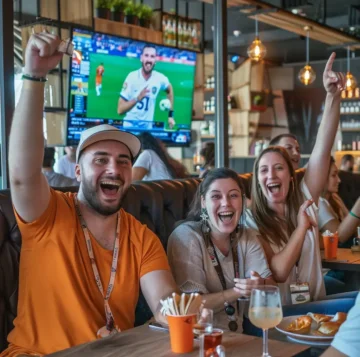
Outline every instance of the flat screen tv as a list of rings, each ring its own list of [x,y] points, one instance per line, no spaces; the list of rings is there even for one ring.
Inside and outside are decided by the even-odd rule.
[[[191,124],[196,58],[196,53],[191,51],[178,49],[82,29],[73,29],[72,36],[75,50],[71,60],[69,80],[70,84],[68,100],[67,145],[77,145],[82,131],[93,126],[106,123],[137,135],[145,131],[160,139],[169,146],[188,146],[191,140]]]

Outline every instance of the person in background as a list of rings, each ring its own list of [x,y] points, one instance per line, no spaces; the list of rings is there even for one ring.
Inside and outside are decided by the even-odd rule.
[[[99,63],[101,64],[96,68],[95,85],[96,91],[96,95],[99,96],[101,95],[102,87],[103,76],[105,71],[104,65],[103,63]]]
[[[346,320],[341,326],[339,330],[336,334],[330,346],[320,357],[358,357],[360,353],[360,294],[358,294],[355,304],[349,312]]]
[[[159,139],[156,139],[168,159],[170,164],[174,169],[176,173],[176,178],[182,179],[180,178],[186,178],[190,176],[190,175],[186,167],[179,161],[173,158],[169,153],[166,146],[165,146],[164,142]]]
[[[171,162],[167,153],[163,145],[161,145],[157,139],[153,137],[150,133],[144,132],[139,136],[142,146],[142,151],[136,160],[132,170],[132,177],[133,181],[142,180],[148,181],[153,180],[173,179],[178,178],[176,168]]]
[[[67,146],[66,148],[65,146],[65,151],[66,155],[64,155],[55,163],[54,170],[55,172],[74,179],[76,178],[75,172],[76,160],[75,161],[76,153],[76,146]]]
[[[340,170],[349,172],[353,172],[354,166],[354,159],[353,155],[349,154],[344,154],[341,160],[341,163]]]
[[[330,57],[326,65],[323,76],[323,81],[326,92],[325,108],[313,151],[310,157],[304,177],[298,186],[294,168],[294,161],[282,146],[270,146],[261,153],[255,161],[252,188],[252,208],[248,213],[246,222],[248,226],[259,231],[264,249],[274,278],[279,284],[285,316],[298,311],[302,311],[300,305],[294,305],[289,285],[299,282],[308,284],[311,301],[322,300],[326,297],[319,246],[319,232],[317,228],[317,207],[320,195],[323,190],[327,178],[322,172],[329,169],[329,157],[338,126],[340,114],[340,94],[345,84],[345,74],[332,72],[332,67],[335,57],[334,52]],[[354,301],[350,297],[350,306],[337,300],[334,306],[338,308],[348,309]],[[332,305],[327,301],[328,306]]]
[[[242,331],[242,318],[244,311],[244,303],[240,304],[240,311],[236,312],[237,299],[243,296],[249,297],[252,288],[266,284],[275,284],[272,278],[263,249],[256,235],[257,232],[243,226],[244,214],[244,198],[242,184],[236,172],[226,168],[219,168],[208,171],[198,188],[186,221],[177,226],[169,238],[167,252],[170,265],[176,281],[182,292],[189,293],[201,293],[205,301],[205,307],[214,309],[216,313],[217,326],[226,329]],[[239,321],[236,320],[239,315]]]
[[[131,184],[132,162],[140,150],[140,142],[136,136],[119,130],[109,125],[99,125],[82,132],[75,157],[77,178],[80,183],[78,194],[61,192],[50,188],[41,170],[44,151],[43,122],[44,86],[48,72],[57,66],[63,55],[57,51],[61,40],[55,35],[44,32],[30,36],[25,53],[24,81],[19,102],[14,113],[9,142],[9,172],[12,200],[22,239],[20,258],[18,315],[14,320],[14,328],[8,336],[9,346],[0,356],[13,357],[21,355],[45,355],[132,328],[135,320],[135,309],[139,296],[140,288],[156,320],[164,321],[160,311],[160,299],[170,296],[177,288],[170,271],[166,255],[158,237],[144,225],[120,207]]]
[[[201,150],[200,153],[201,158],[202,156],[203,164],[200,173],[200,178],[204,177],[204,176],[207,172],[209,170],[213,169],[215,166],[215,146],[214,142],[207,142]]]
[[[72,179],[61,174],[54,172],[53,167],[55,161],[54,159],[55,149],[47,146],[44,150],[44,156],[42,168],[42,171],[46,178],[50,186],[55,187],[63,187],[78,186],[79,184],[76,179]]]
[[[319,210],[327,211],[326,219],[322,218],[326,216],[319,217],[319,229],[322,233],[328,230],[331,232],[338,232],[339,239],[339,243],[344,243],[357,234],[356,229],[360,222],[360,198],[357,199],[350,212],[349,211],[338,194],[338,188],[341,181],[338,175],[338,170],[333,157],[330,158],[330,167],[326,186],[319,203]]]
[[[301,157],[300,148],[299,144],[295,135],[288,133],[284,133],[286,134],[281,134],[275,137],[270,141],[269,146],[280,146],[285,148],[289,155],[291,160],[292,165],[294,169],[295,170],[299,169],[300,161]]]

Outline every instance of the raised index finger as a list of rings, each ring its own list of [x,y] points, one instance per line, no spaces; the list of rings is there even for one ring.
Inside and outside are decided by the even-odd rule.
[[[332,66],[334,62],[336,55],[335,51],[334,53],[333,51],[329,58],[327,62],[325,67],[325,71],[332,71]]]

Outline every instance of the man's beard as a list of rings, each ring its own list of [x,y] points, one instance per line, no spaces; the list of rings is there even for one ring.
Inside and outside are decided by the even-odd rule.
[[[84,197],[88,206],[90,206],[94,211],[103,216],[109,216],[119,211],[122,206],[123,199],[125,198],[128,192],[129,188],[126,189],[122,194],[116,206],[110,207],[102,205],[100,201],[97,196],[96,188],[90,182],[85,179],[81,180],[81,190]]]
[[[145,62],[142,67],[143,67],[143,70],[145,74],[150,74],[154,68],[155,66],[155,64],[153,64],[151,68],[149,69],[151,70],[148,70],[145,68],[148,63],[149,62]]]

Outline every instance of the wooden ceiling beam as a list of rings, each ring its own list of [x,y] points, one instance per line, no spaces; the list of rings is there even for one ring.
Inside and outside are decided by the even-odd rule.
[[[360,49],[360,41],[357,37],[349,35],[339,30],[317,22],[308,18],[296,15],[291,12],[258,0],[227,0],[227,7],[240,7],[243,5],[250,5],[259,10],[264,10],[275,9],[276,11],[257,15],[258,21],[277,27],[290,32],[296,33],[302,36],[306,36],[307,32],[304,28],[308,27],[310,29],[309,33],[309,37],[314,40],[333,46],[351,44],[351,50]],[[239,10],[250,18],[256,18],[251,15],[251,9]],[[207,3],[212,3],[212,0],[201,0]]]

